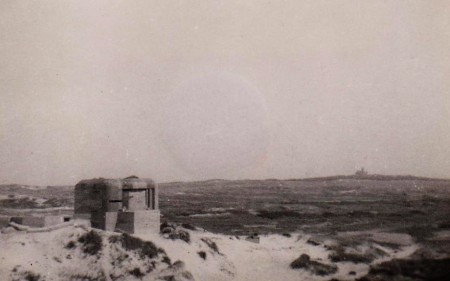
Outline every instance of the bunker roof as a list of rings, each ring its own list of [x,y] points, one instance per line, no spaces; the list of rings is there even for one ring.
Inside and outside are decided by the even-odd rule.
[[[107,179],[103,178],[85,179],[78,182],[76,186],[82,186],[80,185],[89,186],[98,185],[109,186],[113,186],[118,187],[122,189],[145,189],[149,187],[156,187],[156,183],[151,179],[141,179],[135,176],[131,176],[123,179]]]

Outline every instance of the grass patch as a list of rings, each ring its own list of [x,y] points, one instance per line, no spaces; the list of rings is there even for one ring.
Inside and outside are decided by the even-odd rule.
[[[261,210],[257,216],[260,217],[269,219],[274,220],[272,219],[277,219],[285,217],[294,217],[301,218],[302,216],[302,215],[294,211],[289,210],[275,211]]]
[[[18,209],[30,209],[43,208],[36,200],[36,198],[24,197],[20,197],[22,198],[11,198],[0,200],[0,206],[5,208]]]
[[[412,236],[415,240],[419,242],[423,242],[425,241],[433,236],[433,232],[431,231],[430,230],[431,226],[426,224],[424,225],[416,225],[404,228],[397,230],[399,232],[404,232]]]
[[[368,274],[360,279],[361,281],[378,280],[428,280],[433,281],[448,280],[448,276],[450,276],[450,258],[445,259],[427,259],[417,260],[395,259],[377,265],[371,266]]]
[[[191,230],[196,230],[197,228],[193,225],[189,223],[182,223],[181,226],[186,229]]]

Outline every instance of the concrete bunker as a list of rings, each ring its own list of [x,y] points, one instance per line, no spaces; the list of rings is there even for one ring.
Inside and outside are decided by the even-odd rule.
[[[160,215],[158,203],[158,186],[152,179],[140,179],[134,176],[123,179],[103,179],[103,178],[84,180],[80,181],[75,187],[75,195],[74,218],[90,219],[92,227],[106,230],[140,234],[159,231],[160,219]]]
[[[29,215],[27,216],[14,216],[10,218],[9,217],[9,222],[11,222],[22,225],[37,228],[41,228],[58,225],[71,220],[71,217],[62,215],[55,215],[35,216]]]

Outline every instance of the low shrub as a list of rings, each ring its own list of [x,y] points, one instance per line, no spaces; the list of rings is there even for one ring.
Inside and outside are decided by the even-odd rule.
[[[190,243],[190,236],[189,232],[182,230],[177,230],[173,233],[169,234],[169,238],[173,240],[179,239],[187,243]]]
[[[159,278],[165,281],[176,281],[176,279],[174,275],[170,275],[161,277]]]
[[[72,249],[76,247],[76,245],[74,241],[69,241],[65,246],[66,249]]]
[[[308,238],[307,243],[311,245],[316,246],[320,245],[320,242],[317,241],[313,239],[309,239]]]
[[[176,225],[172,223],[170,223],[166,221],[162,222],[164,223],[161,223],[160,227],[160,231],[162,231],[162,230],[167,228],[174,229],[176,228]]]
[[[169,234],[175,231],[174,229],[169,227],[164,227],[166,228],[161,229],[161,233],[164,234]]]
[[[298,269],[305,268],[310,260],[310,259],[309,255],[303,254],[301,256],[292,262],[291,261],[290,267],[293,269]]]
[[[52,198],[48,199],[41,204],[45,205],[47,207],[59,207],[64,206],[63,202],[62,202],[57,198]]]
[[[443,221],[445,222],[440,222],[437,226],[438,228],[443,229],[450,229],[450,221]]]
[[[166,255],[162,258],[162,262],[165,263],[170,266],[172,263],[171,264],[171,259]]]
[[[199,251],[198,254],[203,260],[206,260],[206,256],[207,256],[206,252],[202,251]]]
[[[157,257],[164,249],[157,248],[155,244],[149,241],[144,241],[138,238],[137,238],[125,233],[119,236],[111,236],[109,239],[110,243],[120,243],[125,250],[134,251],[138,252],[141,258],[145,258],[146,257],[151,259]]]
[[[310,259],[309,255],[303,254],[302,255],[291,263],[290,266],[293,269],[304,269],[309,271],[316,275],[323,276],[333,274],[337,272],[337,266],[324,264],[319,262],[310,260]]]
[[[418,260],[410,259],[395,259],[371,266],[368,274],[358,280],[364,281],[377,280],[427,280],[434,281],[447,280],[450,275],[450,258],[445,258],[443,259],[422,259]]]
[[[334,262],[342,262],[363,263],[367,263],[365,264],[371,263],[374,259],[373,255],[368,255],[356,253],[347,253],[343,251],[337,251],[329,255],[329,259]]]
[[[330,260],[333,262],[341,262],[346,261],[354,263],[370,263],[374,260],[372,259],[374,258],[360,254],[350,253],[339,252],[341,253],[334,253],[329,255]]]
[[[26,281],[39,281],[41,278],[42,277],[38,274],[32,273],[34,272],[26,271],[24,277]]]
[[[105,274],[104,276],[104,272],[100,272],[97,276],[93,276],[86,274],[75,274],[70,276],[69,279],[71,281],[105,281],[107,280]]]
[[[34,273],[30,271],[21,271],[19,270],[19,266],[17,266],[13,268],[12,273],[13,271],[12,281],[40,281],[41,279],[41,275],[39,274]]]
[[[145,274],[141,272],[140,268],[136,267],[133,270],[129,271],[130,274],[137,278],[142,278]]]
[[[215,252],[219,254],[220,254],[220,252],[216,243],[210,239],[208,238],[201,238],[201,242],[202,241],[211,249]]]
[[[183,271],[181,274],[182,278],[184,278],[186,280],[194,280],[194,279],[193,275],[189,272],[187,271]]]
[[[160,255],[161,254],[166,255],[166,251],[162,248],[158,248],[157,251]]]
[[[95,255],[99,253],[101,251],[102,247],[102,237],[96,232],[92,230],[88,232],[79,237],[78,242],[82,244],[82,251],[87,254],[91,255]]]

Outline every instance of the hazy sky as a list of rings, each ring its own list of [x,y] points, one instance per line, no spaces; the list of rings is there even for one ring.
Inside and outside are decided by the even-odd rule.
[[[450,5],[448,1],[247,1],[26,1],[0,0],[0,183],[17,183],[43,185],[74,184],[83,178],[100,177],[123,177],[133,174],[161,181],[219,178],[294,178],[353,173],[362,166],[373,173],[450,177]]]

